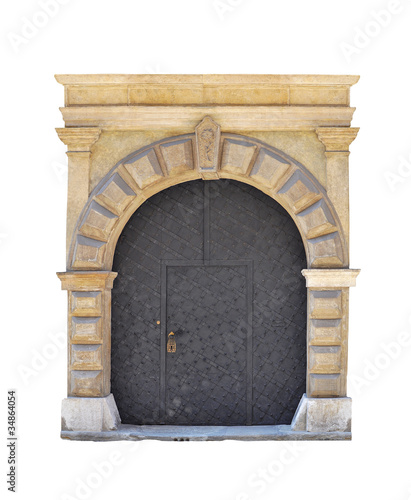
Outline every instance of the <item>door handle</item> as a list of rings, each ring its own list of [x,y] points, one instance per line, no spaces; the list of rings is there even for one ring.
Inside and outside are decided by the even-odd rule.
[[[171,353],[175,353],[176,351],[176,345],[175,336],[174,332],[170,332],[168,335],[167,348],[167,352]]]

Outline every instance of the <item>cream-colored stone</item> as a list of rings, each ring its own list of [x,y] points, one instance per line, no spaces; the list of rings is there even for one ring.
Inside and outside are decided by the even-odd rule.
[[[68,370],[68,396],[97,397],[107,396],[110,392],[110,354],[111,289],[117,273],[109,272],[79,272],[58,273],[63,289],[68,291],[68,337],[69,341]]]
[[[303,273],[307,280],[308,294],[307,396],[300,406],[297,427],[307,430],[309,401],[346,396],[348,337],[348,287],[354,286],[358,270],[349,270],[348,150],[359,129],[349,128],[354,110],[349,105],[349,89],[359,78],[348,76],[288,75],[59,75],[56,79],[65,86],[66,106],[62,111],[67,128],[57,130],[69,151],[69,187],[67,220],[68,272],[59,274],[63,289],[68,290],[69,319],[68,395],[85,399],[99,399],[110,394],[110,345],[111,289],[115,275],[111,270],[117,240],[130,217],[146,199],[166,188],[189,180],[228,178],[253,185],[277,201],[287,210],[299,229],[307,254],[307,269]],[[100,429],[112,425],[104,423],[107,414],[100,411],[98,420],[79,424],[77,430]],[[335,419],[322,427],[340,432],[344,426]],[[108,412],[108,422],[115,420],[115,412]],[[320,423],[324,421],[324,412],[315,417]]]
[[[277,130],[273,131],[251,131],[246,134],[252,137],[272,146],[278,150],[285,153],[294,160],[305,166],[309,172],[313,175],[325,189],[327,183],[326,174],[326,159],[324,155],[324,147],[319,140],[315,131],[306,130],[302,131],[294,130]]]
[[[94,127],[85,128],[85,127],[76,128],[56,128],[57,133],[60,139],[63,143],[67,145],[69,152],[89,152],[94,143],[97,141],[101,133],[101,129]]]
[[[97,127],[107,130],[130,130],[165,129],[174,130],[180,127],[191,131],[206,116],[210,116],[214,121],[218,122],[223,130],[241,133],[254,131],[293,130],[314,130],[320,127],[349,127],[355,108],[337,106],[333,107],[321,106],[236,106],[232,105],[208,106],[163,106],[159,105],[145,106],[107,106],[77,106],[61,108],[62,115],[67,127]]]
[[[335,232],[307,240],[308,252],[309,256],[308,265],[313,268],[340,268],[348,265],[348,253],[345,244],[345,240],[342,239],[342,231],[337,231]]]
[[[287,209],[299,228],[306,246],[309,265],[313,267],[340,267],[346,264],[346,255],[338,221],[320,183],[302,166],[284,153],[275,150],[251,138],[232,134],[217,134],[222,145],[221,156],[215,142],[210,160],[213,166],[210,170],[197,153],[197,161],[193,160],[193,149],[197,151],[203,139],[197,134],[190,133],[180,137],[168,138],[130,154],[120,162],[100,181],[81,218],[69,252],[68,266],[73,269],[110,269],[117,239],[128,218],[145,199],[170,186],[202,177],[209,179],[221,177],[231,178],[254,185],[278,201]],[[119,204],[105,194],[114,182],[117,195],[127,202]],[[201,124],[215,129],[214,122],[202,120]],[[122,189],[117,188],[121,179]]]
[[[351,398],[341,397],[343,398],[309,398],[304,394],[295,413],[291,426],[291,430],[295,432],[302,431],[322,433],[333,432],[351,432],[351,407],[352,403]]]
[[[255,155],[257,148],[255,144],[237,139],[225,139],[223,145],[223,150],[221,164],[221,170],[244,175],[248,172],[251,166],[251,162]]]
[[[113,213],[113,214],[120,215],[127,207],[136,196],[136,192],[128,185],[119,173],[115,173],[103,184],[96,195],[96,199],[97,203],[104,207]]]
[[[320,141],[324,144],[327,152],[348,152],[350,144],[351,144],[358,134],[359,128],[341,127],[323,127],[317,129],[316,132]]]
[[[221,132],[221,127],[209,117],[207,116],[195,127],[195,146],[197,167],[203,176],[208,175],[211,173],[216,175],[219,165],[220,142]]]
[[[315,285],[319,284],[315,277],[326,276],[320,283],[328,283],[330,287],[318,287],[314,286],[308,288],[308,323],[307,328],[308,336],[307,397],[346,397],[347,383],[348,326],[348,288],[347,284],[349,280],[338,280],[338,274],[335,275],[338,286],[333,287],[332,273],[326,272],[331,270],[319,270],[310,284]],[[309,281],[311,270],[304,270],[303,273]],[[350,270],[337,270],[344,271],[347,279]],[[356,272],[355,272],[350,274],[355,281]]]
[[[289,75],[267,74],[59,74],[54,76],[58,83],[66,86],[71,85],[133,85],[137,84],[144,85],[156,85],[160,84],[167,85],[191,85],[202,84],[219,85],[250,84],[263,86],[268,85],[343,85],[350,86],[356,84],[360,77],[356,75],[321,75],[305,74]]]
[[[128,86],[128,104],[133,105],[138,105],[151,104],[155,103],[161,105],[185,105],[196,104],[203,101],[203,85],[192,84],[194,85],[154,85]]]
[[[268,151],[264,148],[260,148],[258,155],[250,172],[250,176],[262,184],[269,185],[270,188],[278,190],[279,186],[284,184],[283,180],[288,173],[288,177],[290,177],[292,173],[292,168],[290,162],[280,156]]]
[[[326,150],[325,155],[327,162],[326,171],[327,169],[327,192],[336,210],[341,222],[348,250],[349,252],[349,169],[348,164],[349,146],[358,134],[359,128],[341,127],[323,127],[316,130],[319,139],[324,145]]]
[[[308,369],[310,373],[341,373],[341,346],[310,346],[308,356],[309,363],[308,364]]]
[[[171,137],[191,134],[192,130],[185,127],[177,127],[170,131],[152,130],[137,131],[125,130],[120,131],[110,130],[103,131],[98,141],[93,147],[90,169],[90,191],[94,189],[101,179],[107,175],[114,165],[133,153],[152,143]],[[279,151],[285,152],[293,159],[306,167],[310,171],[323,187],[326,187],[326,158],[324,154],[324,147],[319,140],[315,131],[284,131],[278,130],[265,132],[251,131],[246,135],[272,146]],[[289,161],[285,157],[283,161]]]
[[[325,346],[341,345],[342,341],[342,324],[341,319],[333,319],[329,320],[325,319],[310,319],[308,327],[308,341],[309,345],[318,346],[318,345]]]
[[[124,162],[124,167],[131,176],[140,189],[143,189],[154,182],[159,181],[164,174],[163,173],[158,158],[154,149],[150,149]]]
[[[299,85],[290,87],[289,104],[294,105],[332,105],[349,106],[349,86],[341,86]]]
[[[337,288],[352,287],[356,286],[356,279],[360,272],[360,269],[306,269],[301,271],[306,280],[306,286],[310,288]]]
[[[80,317],[72,316],[71,321],[71,336],[70,340],[72,344],[81,344],[85,345],[90,344],[102,344],[102,321],[101,317]]]
[[[89,192],[90,152],[67,152],[68,160],[68,180],[67,203],[66,243],[66,256],[68,257],[69,246],[72,240],[77,221],[89,197]]]
[[[321,200],[313,204],[303,211],[298,213],[298,217],[301,221],[301,224],[308,239],[312,239],[331,233],[338,231],[334,219],[329,209],[322,198]]]
[[[98,140],[101,133],[101,129],[93,127],[91,128],[81,127],[79,128],[57,128],[56,130],[61,141],[67,145],[68,150],[67,154],[68,158],[68,186],[67,209],[66,240],[66,258],[68,258],[69,245],[72,239],[75,226],[82,209],[86,203],[89,195],[90,179],[90,168],[91,148]]]
[[[307,395],[312,398],[330,398],[342,396],[342,377],[341,373],[313,373],[309,371],[307,375]]]
[[[71,367],[72,370],[103,370],[102,361],[102,345],[88,345],[72,344],[71,347],[70,357]]]
[[[160,146],[161,153],[164,160],[165,167],[168,175],[179,174],[188,170],[194,169],[193,148],[193,144],[191,138],[189,139],[184,139],[164,144]]]
[[[313,290],[309,289],[309,314],[311,319],[340,319],[342,315],[342,295],[340,290]]]
[[[132,105],[154,104],[175,105],[221,104],[238,105],[251,104],[286,105],[299,104],[304,105],[315,104],[348,106],[349,102],[349,88],[359,80],[357,76],[315,75],[56,75],[57,81],[65,86],[66,94],[66,106],[85,105],[105,105],[109,104]]]
[[[96,201],[94,201],[89,207],[85,215],[81,224],[78,229],[79,233],[87,237],[96,239],[98,240],[107,241],[114,226],[117,222],[118,218],[115,214],[105,208]]]
[[[307,405],[308,399],[305,393],[300,401],[296,411],[293,418],[291,425],[291,431],[306,431],[307,425]]]
[[[285,105],[289,104],[289,86],[275,86],[267,85],[262,88],[258,85],[205,85],[203,93],[203,101],[205,104],[236,105],[262,105],[266,104],[273,105]]]
[[[128,90],[127,86],[91,86],[68,86],[66,94],[66,106],[89,105],[117,105],[128,104]]]
[[[113,282],[117,275],[115,272],[93,272],[85,271],[81,272],[77,271],[78,272],[61,272],[57,274],[61,282],[62,290],[75,291],[99,291],[105,289],[111,290],[113,286]]]
[[[97,432],[114,430],[117,429],[121,421],[113,395],[111,394],[103,398],[81,398],[75,397],[64,399],[62,403],[62,430],[77,431],[92,431]]]
[[[307,432],[351,432],[351,410],[352,402],[351,398],[322,398],[318,399],[308,398],[307,403]]]

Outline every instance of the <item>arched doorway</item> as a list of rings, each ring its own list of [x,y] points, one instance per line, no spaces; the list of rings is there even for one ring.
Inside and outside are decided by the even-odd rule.
[[[149,198],[130,218],[117,243],[113,267],[118,274],[112,293],[112,339],[111,386],[123,423],[134,424],[206,425],[260,425],[289,424],[306,388],[306,289],[301,270],[307,267],[304,247],[299,231],[289,214],[274,200],[252,186],[234,180],[222,179],[217,181],[190,181],[166,189]],[[170,332],[174,333],[176,352],[166,352]]]

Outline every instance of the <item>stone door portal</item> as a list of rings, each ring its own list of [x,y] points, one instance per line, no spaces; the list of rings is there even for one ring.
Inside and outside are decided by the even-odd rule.
[[[359,270],[350,268],[349,199],[349,148],[359,129],[350,126],[355,109],[350,104],[350,87],[359,80],[353,75],[58,75],[57,80],[64,85],[65,106],[61,110],[66,127],[56,130],[68,149],[68,182],[66,272],[57,273],[68,295],[68,338],[67,395],[62,404],[62,437],[70,439],[351,439],[351,398],[347,397],[349,289],[355,285]]]
[[[147,200],[126,224],[117,246],[112,270],[118,272],[112,293],[112,389],[123,423],[136,424],[203,425],[233,425],[290,424],[298,404],[305,390],[306,377],[306,289],[301,270],[306,267],[304,246],[294,222],[279,204],[255,188],[233,180],[207,181],[197,180],[169,188]],[[167,352],[167,337],[174,332],[176,352]]]

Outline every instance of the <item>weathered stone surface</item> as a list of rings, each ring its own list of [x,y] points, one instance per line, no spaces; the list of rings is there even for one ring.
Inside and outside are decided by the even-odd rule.
[[[317,398],[331,398],[335,397],[342,396],[344,391],[342,389],[342,378],[341,373],[316,373],[308,372],[308,384],[307,393],[310,397]]]
[[[341,370],[341,346],[310,346],[308,356],[308,370],[312,373],[339,373]]]
[[[101,317],[80,317],[72,316],[71,321],[71,339],[70,339],[73,344],[98,344],[102,342],[102,321]]]
[[[315,319],[339,319],[342,315],[342,298],[340,290],[310,290],[309,295],[309,308],[310,318]]]
[[[341,221],[344,237],[349,248],[349,170],[348,166],[349,158],[349,147],[351,143],[356,137],[359,130],[358,128],[342,127],[321,127],[316,130],[319,140],[325,145],[325,156],[327,160],[327,192]]]
[[[292,421],[291,426],[291,430],[295,432],[302,431],[306,431],[307,409],[307,403],[308,399],[305,393],[300,401]]]
[[[131,188],[117,172],[102,185],[97,194],[96,197],[97,202],[104,205],[109,210],[119,216],[128,206],[135,197],[136,193]]]
[[[104,392],[103,385],[103,369],[93,370],[80,369],[82,370],[73,369],[71,362],[72,354],[70,350],[69,361],[69,396],[90,397],[98,397],[102,396]]]
[[[163,175],[163,173],[154,149],[150,149],[124,162],[124,167],[134,180],[141,190],[147,186],[160,179]]]
[[[72,344],[71,347],[70,357],[71,365],[71,370],[103,370],[102,361],[102,344],[90,345]]]
[[[245,182],[257,187],[283,205],[297,224],[306,247],[308,268],[305,272],[309,296],[307,397],[302,402],[293,422],[294,433],[289,427],[241,430],[193,430],[192,439],[347,439],[349,432],[309,431],[305,429],[309,401],[346,395],[348,320],[348,287],[354,286],[358,271],[346,269],[349,264],[348,156],[350,144],[359,130],[349,126],[355,109],[349,106],[349,90],[359,77],[304,75],[61,75],[56,78],[65,86],[66,106],[62,111],[67,128],[58,129],[59,138],[68,146],[69,183],[67,221],[67,267],[75,272],[61,274],[62,286],[69,291],[69,394],[95,401],[110,393],[110,291],[114,273],[103,276],[99,272],[111,270],[117,240],[128,218],[148,197],[170,186],[198,178],[210,179],[227,178]],[[191,439],[190,430],[176,431],[123,427],[119,433],[103,433],[109,439]],[[102,439],[96,427],[109,428],[116,415],[99,408],[97,422],[90,416],[75,430],[64,431],[69,439],[83,439],[82,426],[92,432],[84,439]],[[324,428],[334,428],[324,416],[333,413],[317,410],[316,418],[327,423]],[[73,409],[76,403],[70,402],[65,405]],[[344,421],[345,407],[340,410]]]
[[[80,234],[79,233],[74,241],[74,246],[72,252],[73,256],[71,262],[69,260],[69,268],[78,269],[85,269],[89,270],[92,269],[101,270],[103,266],[103,262],[106,246],[105,242],[86,237]],[[70,252],[69,257],[70,259]]]
[[[160,148],[165,164],[168,175],[179,174],[187,170],[192,170],[194,167],[192,139],[184,139],[179,141],[174,141],[161,145]]]
[[[311,179],[310,179],[299,170],[297,170],[285,183],[278,191],[279,198],[289,205],[293,212],[298,214],[318,201],[322,198],[318,188]]]
[[[352,287],[356,285],[356,277],[361,273],[359,269],[309,269],[301,271],[306,280],[306,286],[309,288],[337,288]]]
[[[264,441],[342,441],[351,440],[351,432],[319,432],[293,431],[289,425],[269,426],[232,426],[228,427],[208,426],[143,426],[119,425],[117,430],[107,432],[85,431],[71,431],[63,430],[60,436],[64,439],[83,441],[136,441],[150,439],[165,441],[215,441],[230,440],[253,441],[259,440]]]
[[[317,319],[312,319],[309,321],[308,336],[308,341],[310,345],[340,345],[342,341],[342,323],[340,319],[332,320]]]
[[[271,188],[275,189],[281,180],[291,169],[291,164],[285,159],[274,153],[270,152],[264,148],[261,149],[250,173],[250,176],[263,184],[268,184]]]
[[[102,398],[80,398],[76,397],[64,399],[62,403],[62,431],[90,431],[95,432],[108,431],[112,431],[117,429],[120,423],[120,418],[113,395]]]
[[[199,178],[208,179],[229,178],[253,184],[281,203],[293,217],[308,248],[308,266],[313,267],[340,267],[346,264],[347,256],[338,221],[333,213],[333,208],[323,191],[321,184],[300,164],[279,151],[254,139],[232,134],[221,134],[219,125],[206,116],[196,128],[196,132],[173,138],[168,138],[134,152],[123,159],[100,181],[81,216],[69,255],[72,269],[109,269],[112,264],[117,239],[131,214],[145,199],[170,186]],[[195,160],[193,156],[193,144],[195,148]]]
[[[251,142],[244,141],[242,140],[226,139],[223,146],[223,151],[221,165],[221,169],[233,173],[246,174],[248,170],[257,147]]]
[[[309,398],[307,402],[307,431],[316,433],[320,432],[351,432],[351,412],[352,402],[351,398],[319,398],[317,399]]]
[[[271,105],[306,105],[349,106],[349,87],[358,81],[358,76],[310,75],[56,75],[57,81],[66,87],[66,106],[125,105],[193,105],[197,104],[230,105],[264,104]]]
[[[309,267],[320,268],[338,268],[343,266],[346,260],[343,245],[340,232],[335,232],[307,240],[310,251]]]
[[[291,425],[291,430],[295,432],[322,433],[351,433],[351,398],[344,397],[340,398],[309,398],[304,394],[297,409]]]
[[[89,152],[92,146],[98,139],[101,133],[101,129],[97,127],[85,127],[77,128],[73,127],[71,128],[57,128],[56,130],[59,137],[63,143],[67,145],[69,152]]]
[[[68,290],[68,337],[69,341],[68,360],[68,396],[95,397],[106,397],[110,392],[110,354],[111,289],[117,273],[107,272],[91,272],[79,271],[77,272],[58,273],[63,289]]]
[[[207,115],[197,126],[195,129],[196,145],[196,159],[198,168],[204,179],[218,178],[217,172],[219,165],[220,138],[221,132],[221,127],[209,117]]]

